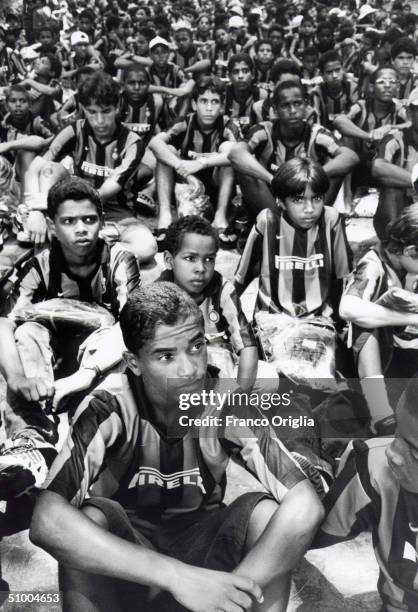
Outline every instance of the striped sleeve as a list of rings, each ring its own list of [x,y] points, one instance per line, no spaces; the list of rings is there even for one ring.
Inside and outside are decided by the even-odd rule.
[[[398,138],[394,138],[392,134],[387,134],[379,143],[377,151],[377,157],[385,160],[390,163],[397,164],[399,160],[401,146]]]
[[[126,250],[117,242],[111,249],[110,267],[111,271],[112,293],[116,298],[118,313],[122,309],[131,291],[140,286],[140,272],[137,260],[133,253]]]
[[[242,310],[240,300],[231,282],[226,281],[222,287],[220,299],[220,306],[222,315],[227,322],[229,332],[231,336],[231,342],[235,353],[239,354],[244,347],[253,346],[257,346],[256,340],[251,326]]]
[[[121,153],[120,163],[109,173],[109,178],[115,181],[123,188],[125,185],[133,176],[137,171],[145,150],[143,142],[137,135],[132,132],[128,131],[129,133],[127,137],[125,145]]]
[[[238,295],[242,294],[248,286],[252,280],[258,276],[260,270],[263,252],[263,243],[266,227],[271,217],[268,213],[267,208],[259,213],[257,217],[256,223],[253,227],[249,235],[234,277],[234,285]]]
[[[233,142],[237,142],[241,140],[240,131],[238,127],[233,121],[230,120],[226,123],[223,134],[223,139],[226,141]]]
[[[340,146],[336,139],[330,131],[324,128],[320,128],[317,132],[314,143],[315,149],[319,149],[325,152],[325,154],[333,158],[338,154]]]
[[[187,121],[181,121],[174,124],[166,133],[166,143],[172,145],[176,149],[180,149],[183,142],[184,137],[187,130]]]
[[[75,127],[72,124],[64,128],[53,140],[44,156],[45,161],[60,161],[67,155],[72,155],[75,149],[76,143]]]
[[[333,266],[336,278],[342,279],[349,275],[352,270],[352,260],[351,251],[346,234],[345,223],[345,219],[343,215],[338,215],[338,218],[331,231],[332,250],[333,260]]]
[[[323,500],[326,512],[326,517],[319,532],[316,536],[312,548],[324,547],[356,537],[360,533],[367,530],[377,522],[375,511],[378,500],[377,493],[372,486],[368,467],[369,447],[362,441],[350,443],[342,457],[337,478]]]
[[[358,263],[347,284],[345,291],[345,295],[352,295],[367,301],[376,301],[384,273],[382,266],[374,252],[368,252]]]
[[[33,257],[18,271],[17,278],[10,295],[8,298],[8,304],[10,311],[9,316],[12,320],[14,317],[14,311],[22,307],[41,301],[46,298],[47,290],[41,267],[37,258]]]
[[[253,406],[240,404],[236,407],[230,406],[225,407],[221,413],[225,426],[222,433],[223,438],[222,444],[227,454],[231,455],[269,491],[278,502],[282,501],[288,490],[300,482],[306,480],[306,476],[285,446],[276,436],[273,430],[268,426],[248,426],[252,419],[262,419],[263,415]],[[228,425],[228,416],[244,419],[245,425],[241,426]]]
[[[120,408],[116,398],[106,391],[97,391],[85,399],[76,412],[72,426],[62,448],[51,467],[43,488],[61,495],[75,506],[80,507],[87,495],[89,489],[101,473],[105,462],[106,451],[114,445],[123,434],[124,430]]]
[[[362,111],[361,106],[357,103],[355,103],[350,109],[346,115],[348,119],[350,119],[353,123],[358,124],[356,123],[361,116],[362,115]]]
[[[262,124],[257,124],[250,129],[246,137],[247,143],[249,147],[250,151],[254,153],[256,151],[260,152],[265,146],[268,140],[265,126]],[[260,155],[256,155],[257,159]]]

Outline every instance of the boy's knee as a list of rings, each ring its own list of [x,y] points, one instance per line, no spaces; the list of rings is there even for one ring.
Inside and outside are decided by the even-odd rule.
[[[274,514],[276,513],[279,508],[278,504],[275,500],[269,499],[263,499],[257,503],[251,514],[247,532],[246,547],[247,551],[251,549],[262,535]]]
[[[81,508],[81,512],[91,520],[105,530],[109,530],[109,526],[108,521],[104,513],[98,507],[87,505]]]
[[[147,227],[141,224],[133,224],[125,228],[122,233],[122,241],[132,253],[133,253],[140,263],[144,263],[152,261],[158,251],[157,243],[155,238]]]
[[[24,343],[28,340],[36,340],[38,344],[42,339],[49,342],[49,331],[44,326],[40,324],[35,322],[29,321],[17,327],[14,333],[14,336],[17,343]]]

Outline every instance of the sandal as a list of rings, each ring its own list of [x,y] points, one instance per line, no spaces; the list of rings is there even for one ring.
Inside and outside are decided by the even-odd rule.
[[[166,247],[166,240],[167,228],[158,228],[153,231],[153,234],[156,239],[157,244],[158,248],[158,252],[164,252],[164,251]]]
[[[137,197],[135,207],[138,213],[143,214],[147,216],[155,216],[157,212],[157,206],[153,198],[144,193],[139,192]]]
[[[233,227],[229,225],[225,228],[217,228],[217,230],[220,247],[225,250],[234,249],[236,245],[238,237],[237,233]]]

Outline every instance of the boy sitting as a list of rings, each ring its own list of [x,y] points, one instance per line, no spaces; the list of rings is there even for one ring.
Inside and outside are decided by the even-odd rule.
[[[274,177],[271,186],[274,196],[281,200],[275,211],[265,209],[258,216],[255,224],[250,233],[235,275],[235,285],[238,295],[242,294],[254,278],[260,277],[255,312],[283,313],[297,318],[319,316],[332,318],[340,329],[342,324],[338,318],[338,308],[343,288],[344,277],[351,271],[351,256],[346,236],[343,217],[334,209],[324,205],[324,197],[329,187],[329,179],[320,165],[308,159],[296,158],[282,164]]]
[[[379,245],[365,254],[358,264],[346,288],[340,304],[340,315],[352,323],[352,344],[354,353],[358,363],[358,372],[369,408],[374,430],[379,433],[384,433],[393,422],[393,408],[399,395],[394,383],[387,387],[384,379],[395,378],[404,379],[414,376],[418,368],[418,349],[407,347],[412,345],[403,338],[403,327],[409,325],[418,325],[418,314],[388,308],[376,302],[389,288],[397,287],[416,292],[416,276],[418,272],[418,204],[413,204],[405,209],[388,227],[385,237]]]
[[[68,345],[75,339],[58,337],[43,325],[32,320],[17,326],[13,316],[22,307],[54,298],[72,298],[106,306],[116,318],[130,291],[139,285],[139,270],[134,256],[117,244],[110,248],[98,237],[103,218],[102,205],[97,191],[78,177],[58,182],[48,193],[48,216],[53,226],[55,236],[49,249],[45,249],[26,263],[22,269],[10,299],[12,308],[8,319],[0,319],[0,333],[2,349],[0,359],[0,369],[7,382],[7,399],[5,409],[5,425],[11,446],[0,454],[0,498],[13,497],[35,484],[41,484],[46,475],[47,469],[56,453],[54,445],[57,441],[57,427],[45,414],[42,403],[54,394],[54,381],[53,362],[58,350],[61,357],[67,352],[67,359],[74,369],[75,355],[68,355]],[[90,380],[92,384],[97,372],[92,370]],[[86,339],[85,335],[74,340],[80,343]]]
[[[223,376],[236,377],[240,388],[248,391],[252,389],[257,378],[264,378],[276,381],[277,376],[275,370],[266,363],[258,360],[257,343],[251,327],[242,310],[240,302],[232,284],[224,279],[219,272],[215,271],[215,259],[219,246],[217,232],[206,220],[198,216],[193,215],[183,217],[170,225],[167,231],[166,246],[164,257],[167,269],[158,279],[174,282],[188,293],[200,308],[204,316],[205,334],[208,344],[209,360],[211,356],[211,346],[215,347],[213,365],[220,367],[216,360],[216,347],[224,348],[238,359],[238,368],[234,371],[223,371]],[[274,381],[274,391],[278,384]]]
[[[79,92],[79,99],[85,118],[65,127],[55,138],[43,157],[36,157],[30,166],[25,178],[27,191],[26,203],[30,211],[27,223],[29,239],[39,245],[44,243],[47,231],[46,221],[44,215],[46,195],[51,185],[68,173],[59,162],[69,155],[72,159],[75,174],[88,181],[97,188],[104,205],[105,221],[111,224],[116,237],[135,253],[140,262],[152,260],[156,252],[156,243],[149,229],[133,217],[132,208],[135,195],[132,191],[132,182],[135,177],[144,152],[144,144],[139,136],[120,124],[119,115],[119,87],[109,75],[99,71],[82,83]]]
[[[217,376],[208,366],[202,313],[193,300],[174,284],[159,282],[135,291],[129,298],[120,318],[125,345],[126,373],[110,376],[80,405],[68,439],[52,467],[44,491],[40,494],[33,518],[30,536],[33,542],[45,549],[60,562],[60,589],[64,591],[65,610],[125,610],[215,612],[222,610],[248,610],[255,604],[259,612],[285,612],[289,595],[291,572],[305,552],[323,516],[322,504],[298,463],[268,427],[233,428],[179,428],[179,402],[182,394],[202,394],[208,385],[207,376]],[[228,506],[223,506],[227,463],[234,456],[265,486],[268,492],[247,493]],[[225,406],[225,413],[260,415],[256,408]],[[199,405],[192,411],[193,416],[202,414],[205,406]],[[176,438],[169,435],[172,430],[180,431]]]
[[[157,240],[163,246],[167,228],[172,220],[171,210],[175,181],[174,172],[191,183],[194,176],[202,180],[209,196],[216,204],[216,211],[213,224],[219,231],[219,235],[222,246],[228,248],[235,246],[236,236],[228,229],[227,207],[233,193],[234,183],[234,174],[224,150],[224,144],[237,142],[239,135],[237,127],[222,114],[225,91],[223,84],[217,78],[205,78],[195,87],[193,95],[193,113],[184,120],[176,123],[166,132],[158,134],[150,141],[150,148],[157,158],[156,182],[158,199],[160,207]]]

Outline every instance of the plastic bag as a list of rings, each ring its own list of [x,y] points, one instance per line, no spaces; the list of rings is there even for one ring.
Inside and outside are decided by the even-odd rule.
[[[201,183],[201,188],[197,196],[192,194],[196,191],[196,188],[187,183],[177,183],[175,187],[175,194],[177,206],[177,209],[179,217],[189,215],[196,215],[204,217],[210,220],[213,218],[213,209],[208,195],[205,194],[203,183],[197,179],[194,181]]]
[[[418,313],[418,294],[412,292],[398,287],[391,287],[377,300],[377,304],[381,305],[389,309],[401,312],[414,313]],[[408,325],[403,329],[397,328],[394,334],[394,342],[396,346],[403,348],[418,349],[418,325]]]
[[[13,317],[16,322],[25,322],[32,321],[41,323],[50,328],[55,329],[59,326],[76,330],[85,331],[90,333],[102,327],[107,327],[113,325],[115,321],[113,315],[104,308],[96,304],[84,302],[75,299],[61,298],[55,298],[45,301],[21,307],[13,311]]]
[[[299,319],[283,314],[259,312],[255,317],[259,336],[266,360],[274,364],[278,373],[282,373],[291,380],[300,384],[304,384],[316,389],[335,391],[337,387],[335,377],[335,328],[329,319],[321,317]]]

